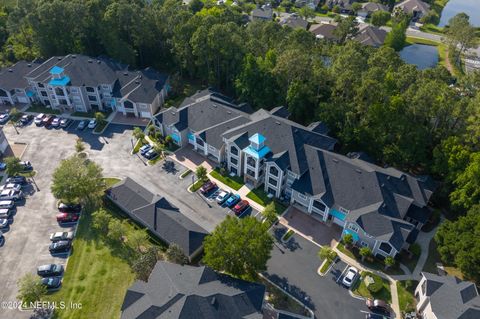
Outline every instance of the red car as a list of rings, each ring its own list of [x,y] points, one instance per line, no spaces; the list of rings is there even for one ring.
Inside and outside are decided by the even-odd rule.
[[[250,205],[248,201],[246,200],[242,200],[234,206],[233,211],[234,212],[236,216],[238,216],[247,209]]]
[[[57,116],[51,115],[47,115],[43,118],[42,122],[44,126],[48,126],[51,125],[51,124],[56,117]]]
[[[208,193],[217,187],[216,183],[215,183],[211,181],[207,181],[201,188],[201,190],[202,194],[206,194]]]
[[[56,215],[57,222],[62,223],[77,222],[79,218],[79,214],[71,213],[67,213],[63,212]]]

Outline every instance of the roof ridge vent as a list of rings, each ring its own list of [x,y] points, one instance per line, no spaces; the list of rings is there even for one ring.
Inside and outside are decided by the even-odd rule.
[[[97,64],[101,64],[101,61],[99,60],[97,60]]]
[[[57,60],[60,61],[62,60],[62,57],[57,57]]]
[[[93,60],[92,59],[88,59],[88,63],[93,63]]]
[[[9,72],[13,72],[13,69],[9,68],[8,71]]]
[[[214,306],[216,303],[216,297],[214,297],[216,296],[212,297],[211,301],[211,305]]]
[[[33,65],[30,63],[28,63],[27,66],[30,67]]]
[[[332,158],[332,161],[336,163],[337,163],[340,161],[336,158]]]
[[[277,121],[275,121],[275,124],[280,125],[281,125],[281,122]]]
[[[129,72],[128,74],[128,71],[124,71],[123,74],[124,76],[128,76]]]
[[[71,55],[71,58],[75,59],[76,57],[76,55]]]

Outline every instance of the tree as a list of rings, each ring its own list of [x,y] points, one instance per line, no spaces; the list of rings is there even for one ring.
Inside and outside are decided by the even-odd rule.
[[[46,287],[42,284],[37,276],[31,273],[27,273],[19,279],[17,283],[19,292],[18,293],[17,298],[28,305],[28,304],[36,302],[40,300],[47,292]]]
[[[4,160],[4,161],[6,165],[6,171],[7,175],[12,176],[16,175],[24,170],[23,164],[22,166],[20,163],[20,159],[12,156],[13,157],[6,157]]]
[[[132,269],[136,274],[137,278],[140,280],[147,281],[149,276],[155,265],[159,259],[160,252],[158,247],[152,245],[148,247],[146,251],[141,253],[132,263]]]
[[[342,239],[342,240],[344,244],[347,248],[352,246],[353,242],[353,236],[350,234],[345,234]]]
[[[189,4],[190,9],[194,14],[200,11],[201,11],[204,6],[203,2],[200,0],[191,0]]]
[[[198,180],[203,181],[205,181],[207,178],[207,172],[206,168],[202,166],[198,166],[196,169],[196,173],[195,171]]]
[[[112,215],[105,210],[105,209],[101,208],[93,213],[92,216],[93,219],[92,226],[102,234],[108,234],[109,228],[109,224],[112,219]]]
[[[165,143],[169,146],[171,146],[173,142],[173,138],[169,135],[165,137]]]
[[[468,164],[463,172],[460,172],[453,182],[456,187],[454,191],[450,195],[451,203],[458,209],[468,210],[476,204],[480,203],[480,152],[475,152],[470,155]]]
[[[307,20],[311,18],[315,17],[315,11],[311,8],[305,5],[298,10],[298,14],[302,17]]]
[[[480,205],[477,204],[471,208],[467,214],[454,221],[447,220],[440,225],[437,232],[434,237],[437,244],[437,249],[443,262],[448,265],[457,266],[465,277],[476,281],[480,281],[480,241],[478,241],[480,234]]]
[[[346,18],[343,18],[339,16],[338,15],[335,19],[335,20],[338,24],[333,33],[338,39],[339,43],[343,44],[347,39],[349,39],[353,38],[357,35],[359,30],[358,25],[358,23],[353,15]]]
[[[98,123],[102,123],[105,119],[105,115],[101,112],[96,112],[95,114],[95,118]]]
[[[149,124],[147,127],[147,132],[149,136],[151,136],[155,134],[156,129],[154,125],[153,124]]]
[[[76,140],[75,148],[77,153],[80,153],[84,151],[85,150],[85,146],[83,142],[83,139],[80,137],[79,136]]]
[[[358,11],[362,9],[362,4],[357,2],[353,2],[355,3],[352,3],[351,7],[353,12],[354,12],[356,15]]]
[[[444,40],[449,47],[449,52],[452,52],[457,65],[460,65],[460,59],[462,54],[467,50],[475,46],[476,44],[476,36],[475,29],[470,23],[468,15],[464,13],[460,13],[450,19],[448,23],[449,27],[446,33]]]
[[[321,260],[327,260],[328,262],[332,262],[336,257],[337,255],[333,249],[327,246],[322,246],[322,247],[319,252],[318,255]]]
[[[22,113],[18,111],[19,110],[15,107],[13,107],[10,111],[9,113],[10,117],[10,121],[14,124],[18,122],[22,115]]]
[[[146,250],[146,248],[150,245],[149,241],[149,237],[147,232],[146,229],[137,229],[130,231],[127,235],[127,245],[134,251],[138,254]]]
[[[372,250],[368,247],[362,247],[359,252],[359,253],[361,256],[362,257],[362,261],[364,261],[364,259],[370,257],[372,254]]]
[[[187,263],[188,263],[188,258],[185,254],[183,250],[179,245],[175,243],[171,243],[168,248],[165,254],[167,259],[172,262],[175,263],[183,265]]]
[[[203,260],[209,266],[219,271],[224,271],[236,277],[252,280],[256,277],[257,273],[266,270],[266,263],[270,257],[270,253],[273,247],[273,239],[269,233],[266,226],[253,217],[249,216],[241,219],[228,216],[225,220],[215,228],[215,230],[208,236],[204,239],[204,250],[205,254]]]
[[[291,8],[292,8],[293,4],[291,0],[282,0],[280,4],[281,7],[285,8],[286,13],[287,12],[290,12]]]
[[[262,215],[266,221],[270,224],[272,224],[276,222],[278,218],[278,216],[276,212],[275,202],[273,201],[267,205],[262,212]]]
[[[387,35],[385,39],[384,45],[388,46],[392,48],[396,51],[400,51],[405,46],[406,40],[406,32],[408,25],[406,22],[407,21],[403,21],[398,23],[394,23],[391,30]]]
[[[138,127],[134,127],[132,134],[135,139],[140,140],[138,139],[143,139],[145,135],[142,129]]]
[[[371,22],[373,25],[378,27],[386,25],[389,20],[390,20],[391,16],[391,15],[389,12],[380,10],[381,11],[375,11],[371,16]]]
[[[53,174],[51,190],[55,198],[63,200],[69,203],[82,201],[86,201],[89,203],[93,203],[101,197],[106,186],[104,181],[101,167],[92,161],[88,161],[75,156],[61,161],[60,165],[55,170]]]
[[[123,243],[127,234],[128,230],[126,223],[128,223],[124,220],[125,221],[120,221],[119,219],[113,218],[109,221],[108,228],[108,232],[107,236],[110,240],[115,242],[119,240],[122,244]]]
[[[339,14],[341,11],[341,9],[339,5],[335,5],[334,7],[333,5],[332,12]]]
[[[384,259],[385,269],[387,269],[395,265],[395,261],[393,257],[389,256],[388,256]]]

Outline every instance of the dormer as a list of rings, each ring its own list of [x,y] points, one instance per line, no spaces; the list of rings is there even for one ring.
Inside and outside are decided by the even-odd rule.
[[[243,151],[244,152],[249,156],[254,158],[255,160],[259,160],[263,159],[266,155],[270,153],[271,151],[269,147],[265,146],[265,142],[266,138],[262,135],[257,133],[255,134],[249,138],[250,145],[246,147]]]
[[[70,82],[70,78],[64,74],[64,69],[58,66],[53,66],[50,70],[49,72],[51,76],[51,80],[50,80],[49,84],[53,86],[65,86],[69,84]]]
[[[249,138],[250,144],[250,145],[254,150],[258,151],[264,147],[264,143],[266,139],[264,136],[258,133],[255,134]]]

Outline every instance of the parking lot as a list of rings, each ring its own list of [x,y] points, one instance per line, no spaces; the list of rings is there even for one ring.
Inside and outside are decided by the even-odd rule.
[[[187,216],[208,231],[212,231],[225,217],[228,212],[226,208],[218,206],[212,199],[206,198],[198,193],[192,194],[186,190],[191,183],[191,176],[180,180],[179,175],[186,169],[178,164],[166,165],[162,161],[151,167],[140,156],[131,155],[132,143],[132,127],[121,125],[109,125],[102,135],[94,134],[88,129],[81,131],[77,130],[78,121],[74,121],[65,129],[37,127],[33,124],[18,129],[20,134],[17,134],[11,125],[5,126],[4,131],[10,143],[17,142],[24,142],[28,144],[22,159],[30,161],[37,173],[34,179],[38,188],[33,183],[24,205],[19,207],[10,229],[5,235],[5,243],[0,249],[0,270],[2,274],[0,278],[0,301],[15,301],[17,293],[17,281],[25,272],[34,272],[37,266],[46,263],[65,263],[65,256],[52,257],[48,250],[50,232],[61,230],[56,221],[56,202],[50,191],[52,173],[61,160],[74,154],[76,138],[80,137],[84,140],[89,158],[93,160],[103,167],[105,176],[123,178],[128,176],[141,183],[152,191],[164,196]],[[0,318],[27,318],[28,314],[0,309]]]

